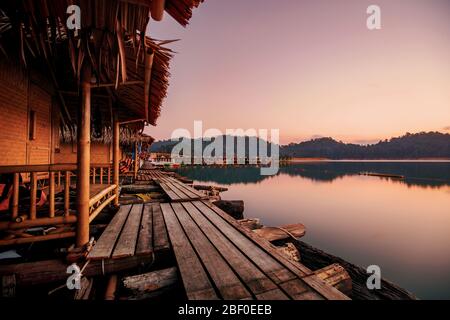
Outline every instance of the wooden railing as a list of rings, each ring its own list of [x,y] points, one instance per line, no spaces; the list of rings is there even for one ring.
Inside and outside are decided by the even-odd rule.
[[[91,178],[92,184],[111,184],[112,180],[112,164],[92,164],[91,167]]]
[[[12,175],[12,191],[10,204],[9,217],[0,217],[0,233],[4,234],[0,241],[0,245],[9,245],[71,237],[75,236],[74,225],[77,221],[77,216],[70,206],[70,185],[76,181],[77,164],[56,164],[52,165],[1,166],[0,167],[0,175]],[[90,222],[98,215],[103,208],[115,198],[114,190],[116,186],[112,185],[107,187],[90,200]],[[92,183],[111,184],[112,176],[111,164],[92,164],[91,170]],[[28,185],[29,197],[29,205],[20,202],[20,195],[21,177],[22,183]],[[38,197],[39,191],[44,191],[47,196],[44,209],[40,210],[37,205],[39,201]],[[43,235],[35,235],[28,232],[29,228],[47,227]],[[62,194],[63,201],[57,203],[55,198],[56,194]]]

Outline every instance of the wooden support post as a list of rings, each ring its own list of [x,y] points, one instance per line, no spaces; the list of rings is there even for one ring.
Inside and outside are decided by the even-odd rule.
[[[72,174],[68,171],[66,171],[65,176],[64,198],[64,215],[67,216],[70,214],[70,174]]]
[[[151,3],[151,14],[152,18],[156,21],[160,21],[163,19],[165,7],[165,0],[153,0]]]
[[[138,170],[139,166],[138,147],[138,142],[135,142],[135,147],[134,145],[135,152],[134,173],[134,179],[137,179]]]
[[[111,301],[115,300],[117,287],[118,278],[116,274],[114,274],[109,277],[105,293],[105,300],[110,301]]]
[[[77,151],[77,163],[78,167],[77,174],[77,200],[76,202],[78,217],[76,237],[76,245],[79,249],[89,242],[89,207],[90,185],[89,177],[90,165],[90,141],[91,109],[91,66],[85,64],[82,69],[82,82],[81,87],[82,91],[81,104],[78,114],[78,128]]]
[[[51,218],[55,217],[55,174],[54,172],[50,172],[49,175],[49,217]]]
[[[100,184],[103,184],[103,167],[100,167]]]
[[[114,114],[113,143],[113,184],[115,184],[115,194],[116,196],[114,200],[114,204],[115,206],[119,206],[119,142],[120,126],[117,113]]]
[[[32,220],[36,219],[36,215],[37,187],[37,174],[36,172],[32,172],[31,175],[31,184],[30,207],[30,220]]]
[[[111,184],[111,166],[109,166],[108,169],[108,174],[107,178],[108,184]]]
[[[57,185],[59,188],[61,184],[61,173],[59,170],[58,174],[58,178]]]
[[[19,184],[20,180],[19,178],[20,174],[19,173],[15,173],[14,175],[13,188],[13,198],[12,213],[12,217],[14,221],[18,216],[19,202]]]
[[[95,185],[96,183],[96,169],[94,166],[92,169],[92,184]]]

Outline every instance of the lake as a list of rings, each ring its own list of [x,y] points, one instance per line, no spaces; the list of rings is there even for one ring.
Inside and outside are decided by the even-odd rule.
[[[320,249],[363,267],[374,265],[380,266],[383,277],[409,290],[422,299],[450,299],[450,162],[377,162],[338,161],[334,162],[315,162],[291,164],[281,167],[278,175],[269,177],[260,175],[259,167],[187,167],[179,169],[179,173],[197,182],[227,187],[229,191],[222,193],[222,200],[245,200],[245,218],[260,218],[263,225],[276,226],[300,222],[306,225],[306,235],[302,240]],[[359,175],[360,172],[373,172],[406,176],[404,180]]]

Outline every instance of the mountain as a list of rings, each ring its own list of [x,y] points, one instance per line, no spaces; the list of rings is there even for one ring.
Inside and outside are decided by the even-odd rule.
[[[322,138],[300,143],[287,145],[281,147],[280,154],[286,157],[305,157],[318,158],[341,159],[409,159],[432,158],[450,158],[450,134],[445,134],[437,132],[420,132],[422,133],[412,134],[408,133],[403,136],[381,141],[375,144],[369,145],[346,144],[335,140],[331,138]]]
[[[164,140],[153,143],[150,148],[150,152],[157,152],[170,153],[175,145],[178,144],[178,141]],[[226,148],[225,143],[227,138],[230,139],[230,138],[234,139],[234,148],[235,154],[237,151],[237,137],[233,136],[228,136],[224,135],[222,136],[215,137],[210,141],[203,141],[202,146],[203,146],[203,150],[217,138],[222,138],[224,143],[223,148],[223,155],[226,155]],[[267,150],[266,154],[270,155],[270,145],[265,140],[261,139],[257,139],[258,144],[257,145],[257,150],[259,150],[259,146],[264,142],[267,146]],[[250,138],[245,136],[245,155],[248,156],[249,152]],[[195,140],[190,138],[191,149],[191,153],[194,154],[194,146]]]
[[[369,145],[349,144],[334,140],[333,138],[321,138],[299,143],[293,143],[280,147],[280,157],[326,158],[333,159],[410,159],[433,158],[450,158],[450,134],[445,134],[437,132],[420,132],[422,133],[412,134],[408,133],[404,136],[393,138]],[[155,142],[150,148],[150,152],[163,152],[170,153],[172,149],[178,142],[174,142],[169,140]],[[246,137],[246,156],[248,156],[249,137]],[[203,149],[211,143],[208,141],[203,141]],[[268,153],[270,156],[270,146],[268,146]],[[259,142],[265,142],[261,138]],[[190,144],[194,146],[192,139]],[[235,152],[236,150],[236,140],[235,142]],[[223,137],[225,142],[225,136],[221,136]]]

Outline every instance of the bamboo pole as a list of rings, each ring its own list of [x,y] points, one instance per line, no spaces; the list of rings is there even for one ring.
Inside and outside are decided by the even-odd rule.
[[[160,21],[163,19],[165,6],[165,0],[153,0],[151,3],[151,14],[152,18],[156,21]]]
[[[26,216],[22,217],[17,217],[16,222],[10,221],[0,221],[0,230],[15,230],[45,226],[65,224],[72,224],[77,221],[77,217],[73,215],[72,216],[66,217],[43,218],[32,220],[26,220]]]
[[[100,167],[100,184],[103,184],[103,167]]]
[[[19,201],[19,188],[20,178],[19,180],[20,173],[14,173],[13,190],[13,199],[12,212],[12,216],[13,220],[18,217]]]
[[[54,172],[50,172],[49,175],[49,217],[51,218],[55,217],[55,174]]]
[[[64,215],[67,216],[70,214],[70,172],[66,170],[65,177],[64,198]]]
[[[151,79],[152,71],[154,56],[154,51],[151,49],[147,49],[145,53],[145,65],[144,86],[144,98],[145,116],[145,120],[149,122],[149,113],[150,95]]]
[[[94,166],[92,169],[92,184],[96,185],[94,184],[96,184],[96,169]]]
[[[114,200],[114,204],[115,206],[119,206],[119,137],[120,131],[118,117],[117,113],[115,113],[114,116],[114,120],[113,141],[113,183],[116,186],[114,192],[116,196]]]
[[[134,170],[134,179],[137,179],[138,170],[139,166],[138,147],[138,142],[135,142],[134,151],[135,151],[135,155]]]
[[[37,174],[36,172],[32,172],[31,175],[31,184],[30,207],[30,220],[32,220],[36,219],[36,211],[37,191]]]
[[[60,187],[61,183],[61,173],[62,172],[58,171],[58,179],[57,186]]]
[[[115,300],[115,295],[117,288],[118,278],[116,274],[114,274],[109,277],[106,290],[105,291],[105,300],[110,301]]]
[[[77,174],[77,202],[76,200],[78,217],[76,237],[76,245],[79,249],[89,242],[89,207],[90,185],[89,177],[90,169],[90,131],[91,109],[91,87],[90,85],[92,72],[90,65],[84,65],[82,72],[82,82],[81,86],[82,90],[81,108],[79,109],[78,116],[77,162],[78,167]]]
[[[108,167],[108,172],[107,176],[108,174],[107,178],[108,184],[111,184],[111,166]]]

